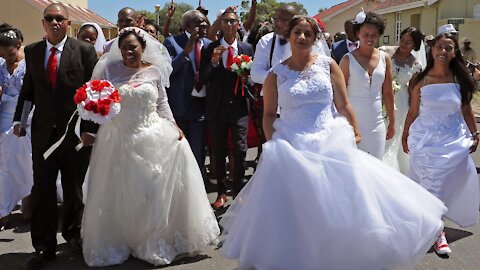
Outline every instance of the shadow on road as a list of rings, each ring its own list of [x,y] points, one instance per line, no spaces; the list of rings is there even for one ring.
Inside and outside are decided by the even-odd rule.
[[[67,244],[63,242],[63,244],[58,245],[55,259],[47,264],[42,270],[51,270],[66,269],[70,270],[91,269],[85,263],[82,255],[72,253]],[[155,267],[152,265],[141,260],[131,257],[124,263],[120,265],[108,267],[104,267],[101,269],[116,269],[120,270],[135,269],[168,269],[169,266],[192,264],[206,259],[210,259],[211,257],[207,255],[202,254],[192,257],[187,257],[180,259],[169,265],[159,267]],[[0,255],[0,266],[8,266],[9,269],[24,269],[24,264],[28,258],[33,255],[30,253],[9,253]]]

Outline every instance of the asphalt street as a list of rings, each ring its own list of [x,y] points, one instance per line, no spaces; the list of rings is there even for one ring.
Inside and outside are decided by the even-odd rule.
[[[475,270],[480,269],[480,225],[465,229],[460,228],[447,221],[445,230],[453,252],[449,257],[441,257],[431,251],[427,254],[418,268],[421,270],[432,270],[436,269],[449,270]],[[33,251],[30,239],[29,227],[23,220],[20,211],[16,210],[11,217],[11,226],[4,231],[0,231],[0,269],[24,269],[23,264],[29,257]],[[235,269],[237,265],[235,261],[226,259],[221,256],[216,246],[210,246],[204,250],[202,254],[195,257],[181,260],[171,265],[163,267],[156,268],[149,264],[131,257],[125,264],[117,266],[104,268],[102,269],[161,269],[178,270],[182,269],[197,270],[231,270]],[[58,239],[59,245],[56,259],[47,265],[44,269],[66,269],[70,270],[85,269],[89,269],[85,264],[81,255],[73,254],[67,246],[60,234],[58,234]],[[256,155],[256,149],[250,149],[247,156],[248,164],[252,165]],[[213,202],[216,197],[213,185],[208,184],[207,189],[210,201]],[[480,167],[480,153],[474,153],[473,157],[477,166],[477,171]],[[352,248],[351,252],[355,252],[355,239],[352,239]],[[254,170],[250,167],[246,175],[251,176]],[[349,254],[345,252],[345,257],[348,258]],[[361,224],[359,224],[359,230],[361,230]]]

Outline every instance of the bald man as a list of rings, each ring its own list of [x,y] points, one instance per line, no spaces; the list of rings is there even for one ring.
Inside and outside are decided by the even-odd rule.
[[[117,17],[117,26],[119,31],[127,27],[137,27],[137,15],[136,11],[132,8],[128,7],[124,7],[118,12]],[[104,44],[104,53],[105,53],[109,52],[113,43],[116,39],[117,38],[115,38]]]
[[[57,243],[57,204],[56,181],[58,173],[61,172],[63,192],[62,235],[74,252],[81,252],[80,229],[83,211],[82,196],[82,186],[89,161],[91,148],[98,126],[90,122],[82,121],[80,130],[81,134],[79,139],[74,133],[76,117],[71,123],[63,142],[48,158],[44,158],[44,153],[64,135],[70,118],[76,109],[73,99],[76,90],[90,79],[97,60],[96,52],[93,45],[67,37],[66,33],[70,23],[68,11],[63,4],[57,3],[49,5],[44,11],[42,23],[46,34],[46,39],[29,45],[25,49],[26,71],[14,118],[14,134],[21,137],[20,122],[25,101],[30,101],[35,107],[31,128],[32,158],[33,164],[34,182],[31,193],[32,206],[31,227],[31,237],[35,253],[26,263],[27,269],[36,269],[42,267],[49,261],[55,258]],[[80,140],[87,146],[77,152],[74,147],[79,144]]]

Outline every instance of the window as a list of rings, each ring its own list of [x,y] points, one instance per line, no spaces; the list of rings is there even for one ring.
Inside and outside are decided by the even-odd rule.
[[[395,16],[395,42],[399,42],[400,37],[402,29],[401,17],[401,13],[399,12],[397,12]]]
[[[473,18],[480,19],[480,4],[476,4],[475,6],[474,4],[474,11]]]

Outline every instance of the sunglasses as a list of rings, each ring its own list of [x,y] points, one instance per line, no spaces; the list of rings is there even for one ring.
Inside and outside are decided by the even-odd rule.
[[[56,16],[46,15],[44,18],[44,20],[50,23],[51,22],[54,20],[57,22],[61,22],[60,23],[65,21],[66,20],[68,19],[62,16]]]

